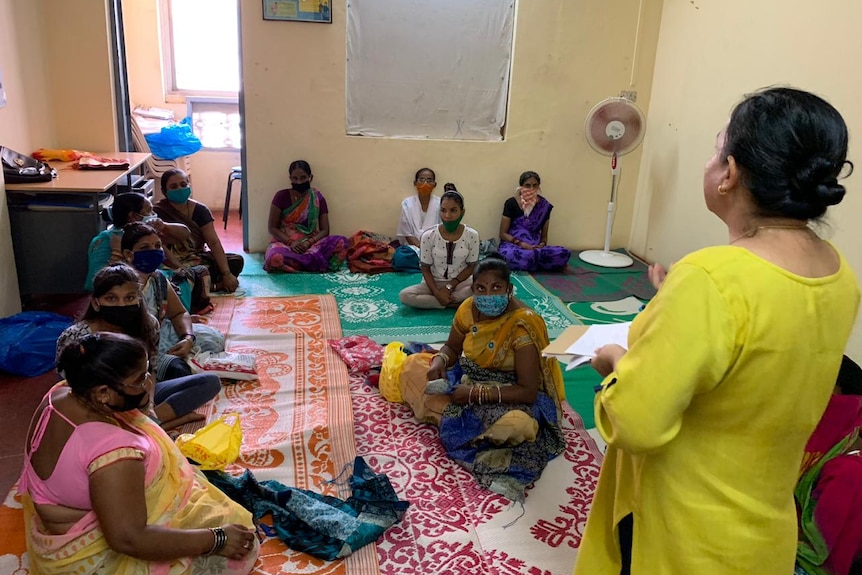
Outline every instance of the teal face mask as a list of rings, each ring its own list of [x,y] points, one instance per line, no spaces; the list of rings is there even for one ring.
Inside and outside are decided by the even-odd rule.
[[[490,295],[478,295],[474,296],[473,300],[478,310],[484,315],[490,317],[499,317],[506,309],[509,302],[509,293],[504,294]]]
[[[443,221],[442,224],[445,230],[450,233],[456,232],[463,218],[463,215],[456,220],[452,221]]]
[[[186,188],[181,188],[169,190],[166,191],[166,196],[169,201],[175,203],[181,204],[185,204],[189,200],[192,191],[190,187],[184,187]]]

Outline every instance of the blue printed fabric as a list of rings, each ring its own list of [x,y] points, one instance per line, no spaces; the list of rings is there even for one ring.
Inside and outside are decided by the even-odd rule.
[[[242,505],[252,513],[256,522],[266,515],[272,515],[275,535],[293,549],[327,560],[346,557],[362,547],[377,540],[388,527],[400,521],[410,502],[399,500],[388,478],[383,474],[376,474],[361,457],[356,457],[349,483],[353,493],[347,501],[306,490],[286,486],[274,480],[259,482],[248,469],[238,478],[220,471],[205,471],[208,479],[234,500]]]

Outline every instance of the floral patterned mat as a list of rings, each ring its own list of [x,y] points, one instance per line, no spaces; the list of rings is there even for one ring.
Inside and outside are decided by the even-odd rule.
[[[400,496],[412,503],[402,522],[388,529],[376,545],[368,545],[343,561],[326,562],[291,550],[275,538],[266,538],[254,574],[353,575],[444,573],[454,575],[567,575],[571,573],[600,467],[601,454],[576,413],[564,406],[564,431],[567,441],[566,452],[549,463],[541,478],[528,491],[524,509],[478,486],[470,473],[448,460],[433,427],[415,422],[407,406],[388,403],[359,376],[348,378],[345,366],[325,342],[341,336],[335,299],[329,296],[221,299],[211,323],[222,327],[227,322],[228,349],[256,354],[260,379],[226,386],[215,402],[215,414],[240,413],[244,435],[239,465],[251,469],[259,479],[277,479],[283,483],[345,498],[345,487],[330,482],[355,455],[362,455],[375,471],[388,474]],[[0,575],[23,575],[29,572],[29,560],[25,551],[20,500],[14,488],[0,505]]]
[[[582,420],[568,405],[564,405],[563,428],[567,446],[563,454],[549,462],[541,477],[527,492],[524,508],[478,486],[472,475],[447,457],[433,426],[416,422],[408,406],[386,402],[375,388],[368,387],[360,376],[353,376],[350,381],[355,423],[356,450],[376,471],[386,473],[401,498],[409,500],[411,504],[402,521],[387,530],[376,544],[380,573],[386,575],[419,574],[474,575],[571,575],[598,476],[602,456],[594,441],[585,431]]]
[[[256,264],[248,263],[240,278],[241,289],[245,296],[258,297],[273,297],[309,294],[330,294],[335,297],[344,335],[367,335],[379,343],[394,341],[441,342],[447,339],[455,310],[419,310],[403,306],[397,296],[401,290],[420,281],[421,275],[406,273],[388,273],[373,275],[352,273],[345,270],[333,273],[317,274],[306,273],[290,274],[267,274]],[[515,295],[540,314],[547,324],[550,337],[554,338],[570,325],[579,323],[561,300],[546,290],[527,273],[516,273],[512,275]]]

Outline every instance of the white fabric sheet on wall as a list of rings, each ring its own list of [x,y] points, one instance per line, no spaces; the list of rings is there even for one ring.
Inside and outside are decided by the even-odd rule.
[[[348,4],[346,83],[346,130],[349,135],[388,137],[502,141],[501,129],[505,121],[513,36],[514,0],[350,0]]]

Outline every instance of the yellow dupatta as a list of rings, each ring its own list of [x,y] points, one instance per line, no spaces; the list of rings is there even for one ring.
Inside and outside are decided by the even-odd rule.
[[[549,337],[544,320],[534,311],[528,307],[518,308],[497,318],[474,323],[472,312],[472,296],[461,304],[456,313],[455,321],[459,328],[465,335],[463,349],[465,356],[481,367],[498,371],[515,371],[515,350],[530,344],[535,345],[539,354],[549,344]],[[540,357],[541,376],[538,389],[550,396],[558,406],[565,395],[562,373],[556,359]]]
[[[49,575],[105,573],[124,575],[184,575],[192,572],[192,563],[205,561],[211,572],[228,573],[248,573],[257,557],[257,552],[250,553],[243,561],[230,561],[222,557],[186,557],[170,561],[154,562],[139,560],[117,552],[110,548],[99,526],[95,512],[90,511],[64,535],[47,535],[40,529],[41,523],[29,494],[22,494],[26,538],[32,572]],[[164,431],[145,415],[136,410],[115,416],[146,435],[161,457],[156,470],[147,469],[145,491],[147,511],[147,524],[182,529],[217,527],[229,523],[237,523],[253,529],[252,515],[210,484],[202,474],[191,466]],[[150,458],[159,460],[158,453]]]

